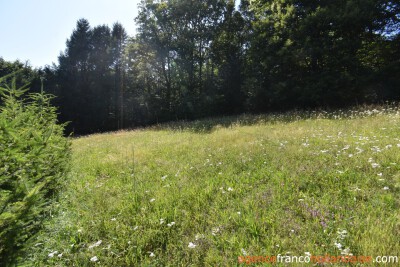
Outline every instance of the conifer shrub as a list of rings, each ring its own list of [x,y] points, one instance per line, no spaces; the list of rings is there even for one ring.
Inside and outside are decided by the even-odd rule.
[[[15,79],[11,82],[11,86],[4,85],[5,81],[11,77],[9,75],[0,79],[0,91],[2,99],[2,105],[0,109],[0,262],[2,266],[14,265],[28,244],[31,237],[40,230],[44,220],[49,216],[49,207],[60,188],[61,182],[68,170],[70,153],[70,142],[63,134],[64,125],[57,124],[57,117],[56,108],[50,104],[51,96],[44,93],[27,94],[25,87],[21,88],[16,87]]]

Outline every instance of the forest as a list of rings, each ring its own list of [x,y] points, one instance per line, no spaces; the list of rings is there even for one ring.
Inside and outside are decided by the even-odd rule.
[[[340,0],[336,1],[316,0],[242,0],[238,7],[233,0],[142,0],[139,6],[139,13],[135,19],[137,28],[135,36],[128,36],[123,25],[91,25],[89,21],[83,18],[78,21],[67,41],[65,50],[59,55],[58,63],[37,69],[19,61],[9,62],[0,58],[0,77],[19,70],[17,74],[17,84],[30,83],[32,92],[40,92],[42,85],[46,92],[55,95],[53,104],[58,107],[59,121],[68,122],[67,133],[85,134],[131,128],[175,120],[191,120],[206,117],[232,115],[244,113],[263,113],[292,110],[336,109],[372,103],[398,102],[400,94],[400,1],[374,0]]]
[[[289,265],[297,261],[278,261],[283,257],[287,259],[307,258],[312,265],[341,264],[336,261],[324,261],[330,254],[348,264],[362,266],[381,263],[399,267],[400,146],[400,0],[240,0],[141,0],[138,6],[135,35],[130,35],[122,23],[93,25],[85,17],[76,21],[55,64],[32,68],[29,62],[0,60],[0,266],[234,266],[264,263]],[[275,257],[275,261],[266,261],[266,254]]]

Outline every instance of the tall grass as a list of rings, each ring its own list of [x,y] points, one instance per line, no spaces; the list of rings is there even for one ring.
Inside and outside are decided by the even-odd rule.
[[[400,172],[400,112],[396,106],[372,110],[359,110],[331,113],[295,113],[283,115],[233,117],[187,123],[174,123],[146,129],[88,136],[73,140],[73,168],[57,208],[57,213],[37,239],[27,263],[42,266],[239,266],[238,257],[249,255],[364,255],[368,256],[397,255],[400,250],[399,236]]]

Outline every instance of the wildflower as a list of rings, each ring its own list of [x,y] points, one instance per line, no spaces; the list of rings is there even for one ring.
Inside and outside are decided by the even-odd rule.
[[[217,236],[215,235],[220,232],[220,228],[219,227],[215,227],[211,229],[213,230],[211,231],[213,236]]]
[[[149,256],[151,257],[155,257],[155,254],[152,252],[148,252],[150,253]]]
[[[48,254],[49,259],[50,258],[53,258],[56,253],[57,255],[58,251],[54,251]]]
[[[348,234],[347,230],[343,229],[344,230],[338,230],[337,232],[339,236],[340,239],[344,239],[347,235]]]
[[[359,154],[363,152],[364,150],[358,147],[356,147],[356,150],[359,151],[355,154]]]
[[[163,224],[165,222],[164,219],[161,218],[160,220],[160,224]]]
[[[230,191],[233,191],[233,188],[230,187],[226,190]]]
[[[167,224],[168,227],[171,227],[176,224],[174,223],[176,222],[172,222]]]
[[[381,152],[381,150],[378,146],[374,146],[370,149],[373,151],[377,153]]]
[[[342,248],[342,244],[336,242],[334,243],[337,248],[340,249]]]
[[[389,190],[389,187],[386,186],[382,189],[385,190]]]
[[[64,255],[61,253],[57,255],[59,258],[60,258]]]
[[[89,246],[89,249],[93,249],[92,248],[100,246],[102,242],[102,240],[100,240],[95,243]]]
[[[381,173],[376,174],[381,177],[383,174]]]
[[[346,249],[341,250],[341,255],[353,255],[350,253],[350,249],[348,248],[344,248]]]
[[[196,241],[200,239],[204,238],[204,234],[197,233],[195,236],[195,239]]]
[[[190,241],[188,247],[192,249],[194,249],[197,245],[191,242]]]
[[[96,262],[98,261],[98,258],[99,257],[95,256],[89,259],[91,260],[89,261]]]
[[[379,164],[375,163],[371,163],[372,168],[376,168],[380,166]]]
[[[152,198],[150,201],[151,203],[155,201],[155,198]]]
[[[116,221],[116,218],[112,218],[111,221]]]
[[[245,256],[247,255],[247,251],[246,253],[245,249],[241,248],[242,255]]]
[[[161,180],[164,181],[168,176],[169,175],[165,175],[161,177]]]

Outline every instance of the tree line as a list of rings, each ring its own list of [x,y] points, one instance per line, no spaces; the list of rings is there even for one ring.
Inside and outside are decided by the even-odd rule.
[[[262,112],[329,107],[333,108],[385,101],[399,101],[400,94],[400,1],[368,0],[318,0],[242,0],[238,9],[233,0],[142,0],[136,17],[137,31],[136,36],[128,36],[122,24],[116,23],[111,27],[104,25],[92,27],[86,19],[80,19],[67,42],[65,51],[59,56],[58,64],[33,71],[33,87],[38,89],[43,76],[46,90],[57,96],[55,103],[59,108],[61,122],[70,121],[69,130],[79,134],[120,129],[179,119],[193,119],[209,116],[238,114],[244,112]],[[0,60],[0,73],[4,64],[12,64]]]

